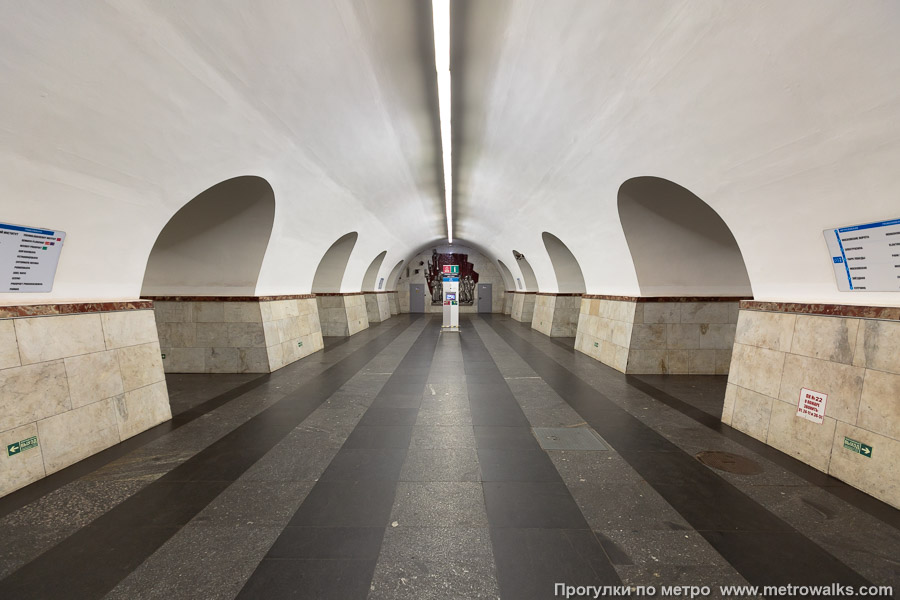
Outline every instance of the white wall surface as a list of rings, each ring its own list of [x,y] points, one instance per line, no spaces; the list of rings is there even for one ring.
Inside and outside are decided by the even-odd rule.
[[[454,141],[456,233],[493,260],[503,258],[515,279],[523,276],[510,255],[513,248],[527,255],[540,291],[555,291],[555,273],[540,236],[544,230],[559,235],[581,264],[588,293],[640,295],[641,291],[618,215],[617,196],[621,183],[638,176],[662,177],[689,189],[721,215],[739,243],[756,299],[900,305],[900,293],[838,293],[821,230],[900,216],[900,35],[900,3],[888,1],[812,0],[747,2],[674,0],[663,4],[606,0],[454,0]],[[256,294],[309,293],[318,261],[332,242],[348,231],[360,231],[340,291],[356,291],[374,255],[388,250],[377,277],[388,277],[394,265],[444,235],[444,221],[429,15],[416,0],[227,2],[131,0],[83,2],[50,1],[0,3],[0,220],[68,232],[52,294],[0,294],[2,304],[137,298],[151,248],[166,223],[185,203],[216,183],[247,174],[268,180],[276,200],[275,224],[255,290]]]

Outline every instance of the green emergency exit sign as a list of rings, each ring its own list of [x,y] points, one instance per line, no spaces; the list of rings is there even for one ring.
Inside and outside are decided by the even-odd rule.
[[[38,439],[35,435],[27,439],[8,445],[7,448],[8,456],[12,456],[28,449],[38,446]]]
[[[873,449],[872,446],[865,444],[847,437],[844,437],[843,447],[866,457],[871,458]]]

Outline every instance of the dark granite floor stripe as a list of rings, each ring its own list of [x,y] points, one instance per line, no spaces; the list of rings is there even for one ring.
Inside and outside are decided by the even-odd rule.
[[[555,584],[564,582],[575,585],[621,585],[621,580],[601,544],[592,531],[574,499],[549,457],[532,434],[530,424],[494,360],[471,323],[466,322],[460,332],[465,375],[476,438],[477,453],[482,472],[484,498],[502,599],[553,598]]]
[[[806,464],[750,436],[723,423],[717,418],[634,376],[625,376],[628,384],[687,416],[727,438],[740,444],[749,450],[808,482],[839,498],[896,529],[900,529],[900,511],[886,503]]]
[[[301,389],[277,402],[154,482],[148,485],[97,519],[0,581],[0,597],[71,598],[76,589],[79,598],[99,598],[108,592],[163,544],[248,468],[258,460],[412,324],[417,319],[411,319],[387,330],[307,382]]]
[[[719,416],[710,414],[691,404],[682,400],[644,380],[641,376],[619,374],[627,384],[688,417],[700,424],[743,446],[789,472],[839,498],[896,529],[900,529],[900,511],[888,504],[802,462],[797,459],[723,423]],[[576,356],[573,338],[549,338],[551,342],[567,351],[571,355]],[[526,323],[519,323],[521,329],[529,328],[525,332],[530,337],[537,334]],[[505,324],[518,323],[505,318]]]
[[[753,585],[817,584],[835,582],[848,585],[871,585],[866,579],[731,484],[701,464],[570,371],[564,368],[537,347],[488,316],[485,321],[538,375],[592,427],[677,511],[731,564]],[[765,540],[765,552],[761,553],[761,539]],[[808,569],[809,564],[817,564],[817,569]],[[797,556],[804,556],[804,561],[795,560]]]
[[[422,331],[295,513],[266,556],[259,564],[240,592],[237,598],[340,598],[344,600],[365,599],[370,590],[385,532],[388,525],[402,466],[408,451],[412,426],[418,413],[440,334],[439,322],[433,320]],[[418,396],[418,404],[411,404],[407,396]],[[363,537],[365,547],[353,549]],[[396,406],[398,396],[403,398],[402,406]]]
[[[182,412],[174,415],[172,419],[143,432],[20,489],[0,498],[0,519],[5,516],[76,480],[97,470],[137,449],[142,447],[203,416],[237,398],[267,383],[277,383],[279,379],[288,376],[290,366],[275,372],[264,374]],[[333,342],[325,346],[324,353],[331,351],[351,338],[347,337],[341,343]]]

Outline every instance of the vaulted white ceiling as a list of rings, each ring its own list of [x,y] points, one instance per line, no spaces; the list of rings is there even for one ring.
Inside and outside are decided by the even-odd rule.
[[[455,230],[458,236],[519,272],[511,250],[524,252],[542,290],[555,291],[557,280],[541,234],[558,237],[579,261],[588,293],[640,295],[640,288],[618,211],[618,188],[634,177],[657,176],[685,187],[713,208],[729,227],[743,255],[755,298],[900,305],[897,293],[849,294],[837,292],[822,229],[900,216],[900,5],[890,1],[806,0],[787,2],[560,0],[451,0]],[[430,3],[417,0],[234,0],[116,0],[88,2],[47,1],[0,3],[0,221],[65,230],[67,237],[52,294],[0,294],[2,303],[135,298],[140,292],[150,251],[168,220],[196,195],[224,180],[247,175],[263,178],[275,194],[275,217],[255,291],[259,294],[309,293],[319,261],[334,241],[352,231],[360,232],[342,283],[345,291],[357,290],[374,258],[386,250],[378,275],[386,278],[399,261],[444,237],[443,191]]]

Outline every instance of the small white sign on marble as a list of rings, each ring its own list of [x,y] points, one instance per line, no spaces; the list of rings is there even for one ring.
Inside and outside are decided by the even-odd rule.
[[[796,416],[803,418],[821,425],[824,421],[827,398],[827,394],[814,391],[806,388],[801,388]]]
[[[0,223],[0,279],[0,292],[51,292],[62,247],[66,236],[65,232],[32,227]]]

